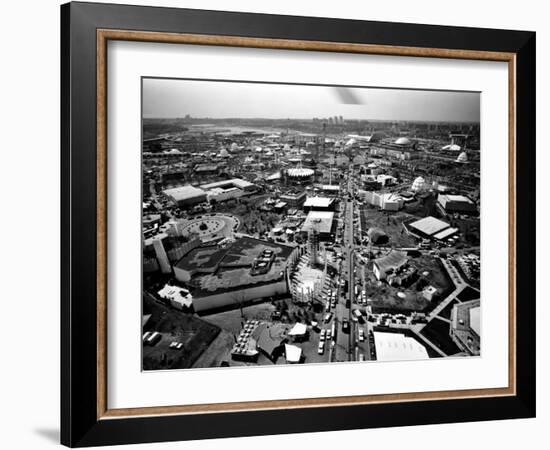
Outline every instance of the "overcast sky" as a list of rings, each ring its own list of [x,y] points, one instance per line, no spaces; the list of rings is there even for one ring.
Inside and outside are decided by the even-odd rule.
[[[406,120],[429,121],[450,121],[479,122],[480,112],[480,93],[364,88],[351,88],[274,84],[162,79],[143,79],[143,114],[145,118],[169,118],[182,117],[188,114],[194,117],[227,118],[287,118],[310,119],[314,117],[323,118],[337,115],[349,119]]]

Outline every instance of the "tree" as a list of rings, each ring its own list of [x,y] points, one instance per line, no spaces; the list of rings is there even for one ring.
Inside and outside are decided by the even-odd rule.
[[[243,292],[241,291],[237,291],[231,295],[231,297],[234,303],[238,306],[240,310],[241,318],[244,322],[245,318],[244,311],[243,309],[245,301],[245,297]]]

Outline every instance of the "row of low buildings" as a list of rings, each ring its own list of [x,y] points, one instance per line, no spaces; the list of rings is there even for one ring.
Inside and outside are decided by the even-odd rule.
[[[202,202],[221,202],[237,198],[254,193],[257,189],[256,185],[243,179],[235,178],[234,179],[224,180],[211,183],[196,187],[191,185],[187,185],[165,190],[163,194],[171,200],[173,204],[181,208],[187,208]]]

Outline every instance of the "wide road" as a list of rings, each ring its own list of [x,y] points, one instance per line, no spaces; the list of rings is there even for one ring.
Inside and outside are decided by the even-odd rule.
[[[347,228],[347,241],[346,245],[347,251],[347,256],[346,260],[348,267],[348,283],[349,287],[347,295],[349,308],[347,311],[347,317],[350,327],[348,338],[348,346],[349,360],[354,360],[355,356],[355,339],[356,335],[355,322],[352,321],[352,310],[354,299],[355,282],[354,267],[354,217],[354,209],[353,200],[349,200],[347,210],[348,215]],[[351,181],[352,177],[350,173],[350,195],[351,193]]]
[[[352,320],[354,308],[361,309],[359,306],[359,296],[355,297],[356,263],[355,251],[356,249],[355,240],[356,234],[361,231],[355,228],[355,205],[354,176],[353,167],[350,166],[348,184],[348,196],[346,214],[346,233],[345,238],[346,242],[347,254],[346,259],[348,275],[348,282],[349,286],[348,297],[350,308],[346,311],[350,325],[350,333],[348,337],[348,342],[349,360],[358,360],[360,354],[363,354],[365,360],[370,359],[370,346],[368,336],[368,323],[366,314],[357,322]],[[359,342],[359,329],[363,328],[364,338],[363,342]],[[363,284],[359,283],[358,292],[364,288],[364,278]],[[358,269],[363,269],[360,265]],[[357,274],[358,277],[362,274]]]
[[[356,335],[355,324],[351,318],[354,290],[354,215],[353,192],[353,167],[350,165],[348,182],[346,191],[343,195],[345,196],[344,225],[344,229],[342,239],[342,253],[344,258],[342,266],[341,279],[347,281],[348,289],[344,296],[339,296],[336,311],[336,323],[338,328],[336,337],[335,356],[335,361],[351,361],[355,359],[355,353]],[[349,325],[348,333],[343,333],[342,324],[345,319]]]

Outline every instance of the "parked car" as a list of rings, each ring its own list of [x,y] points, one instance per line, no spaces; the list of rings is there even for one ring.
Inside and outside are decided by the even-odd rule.
[[[324,342],[320,342],[318,348],[318,354],[322,355],[324,352]]]

